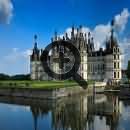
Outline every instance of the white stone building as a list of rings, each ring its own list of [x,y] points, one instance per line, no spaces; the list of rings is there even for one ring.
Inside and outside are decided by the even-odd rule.
[[[67,32],[65,36],[63,36],[63,39],[59,38],[55,32],[55,35],[53,39],[52,37],[52,42],[57,41],[63,40],[68,41],[75,45],[79,51],[80,53],[81,58],[81,62],[80,67],[78,72],[83,79],[88,80],[102,81],[111,82],[119,82],[121,79],[122,78],[121,73],[121,51],[118,44],[116,39],[114,36],[114,26],[112,21],[111,34],[110,39],[106,41],[106,45],[105,49],[101,48],[97,51],[95,50],[94,46],[94,42],[93,38],[90,33],[86,34],[85,35],[82,31],[82,27],[77,28],[77,32],[75,34],[75,29],[76,28],[72,27],[71,37],[69,39]],[[52,80],[44,71],[43,67],[42,66],[42,62],[40,57],[41,57],[43,49],[39,50],[37,46],[37,42],[35,40],[35,46],[34,44],[33,52],[31,56],[30,61],[31,79],[34,80]],[[52,54],[51,54],[48,59],[48,63],[54,72],[58,73],[62,73],[63,72],[68,68],[68,70],[70,69],[69,66],[65,65],[65,70],[61,70],[58,63],[53,62],[53,58],[58,55],[59,51],[64,50],[66,50],[62,47],[56,47],[52,50]],[[71,57],[68,51],[65,55],[69,55],[73,61],[74,56]],[[59,79],[60,81],[60,76]]]

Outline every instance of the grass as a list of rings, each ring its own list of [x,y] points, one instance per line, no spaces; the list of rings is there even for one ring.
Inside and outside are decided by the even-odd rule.
[[[66,80],[62,81],[39,81],[23,80],[4,80],[6,81],[2,80],[4,81],[0,81],[0,88],[24,88],[39,89],[55,89],[69,87],[79,86],[77,82],[75,81]],[[95,82],[93,81],[88,81],[88,84],[92,84]]]
[[[5,81],[0,81],[0,88],[28,88],[37,89],[35,88],[44,89],[51,89],[62,88],[66,87],[77,86],[78,84],[74,81],[67,81],[69,80],[65,81],[28,81],[30,80],[24,81],[26,80],[22,81],[23,80],[19,81],[7,80]]]

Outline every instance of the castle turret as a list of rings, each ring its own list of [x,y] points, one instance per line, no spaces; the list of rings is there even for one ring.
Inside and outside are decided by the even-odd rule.
[[[111,25],[111,35],[110,39],[111,41],[111,48],[118,46],[117,43],[117,41],[115,37],[114,36],[114,20],[112,20]]]
[[[94,40],[92,36],[91,41],[91,48],[92,52],[95,50],[94,45]]]
[[[35,35],[34,38],[34,45],[33,52],[30,59],[30,64],[31,78],[33,80],[39,80],[40,78],[40,72],[39,74],[41,62],[40,61],[40,51],[37,46],[37,35]]]
[[[74,26],[72,26],[71,38],[73,41],[74,39]]]
[[[111,25],[111,34],[109,40],[107,40],[106,45],[106,55],[107,53],[106,59],[106,63],[105,61],[106,65],[106,78],[109,79],[110,79],[115,83],[119,82],[122,76],[121,75],[121,53],[119,47],[119,46],[116,39],[114,35],[114,20],[112,20]]]
[[[109,53],[113,52],[113,48],[118,46],[118,44],[116,38],[114,36],[114,20],[112,20],[111,23],[111,30],[110,34],[111,32],[109,40],[106,42],[106,48]]]
[[[33,52],[30,59],[32,61],[39,61],[40,59],[39,50],[37,46],[37,35],[35,35],[34,38],[34,45]]]
[[[56,42],[58,39],[57,32],[55,30],[54,39]]]
[[[65,39],[68,40],[69,40],[68,33],[66,31],[65,35]]]
[[[88,50],[87,48],[89,54],[90,53],[92,52],[91,45],[91,33],[89,31],[88,36]]]

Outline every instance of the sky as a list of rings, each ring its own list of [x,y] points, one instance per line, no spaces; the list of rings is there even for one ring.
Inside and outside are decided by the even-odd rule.
[[[116,36],[118,39],[119,44],[122,50],[122,67],[124,70],[127,66],[127,62],[130,57],[130,5],[130,0],[0,0],[0,73],[6,73],[12,75],[16,74],[29,73],[30,69],[29,68],[30,64],[29,63],[29,56],[34,44],[34,40],[33,38],[36,33],[38,37],[38,44],[39,48],[43,48],[50,43],[52,37],[57,30],[59,36],[61,36],[66,32],[70,34],[72,24],[76,27],[83,25],[83,31],[86,32],[90,31],[94,37],[95,45],[96,50],[100,47],[104,46],[104,40],[108,37],[110,30],[110,23],[113,18],[115,19],[115,28]]]

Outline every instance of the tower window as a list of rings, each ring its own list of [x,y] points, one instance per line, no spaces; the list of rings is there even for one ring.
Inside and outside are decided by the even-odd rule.
[[[120,65],[118,61],[118,70],[120,67]]]
[[[119,56],[118,54],[118,58],[119,60]]]
[[[118,52],[120,52],[119,48],[118,47]]]
[[[114,70],[116,67],[116,62],[114,62]]]
[[[114,78],[116,78],[116,72],[114,72]]]
[[[118,78],[120,78],[120,73],[118,71]]]
[[[114,59],[116,59],[116,55],[114,55]]]

